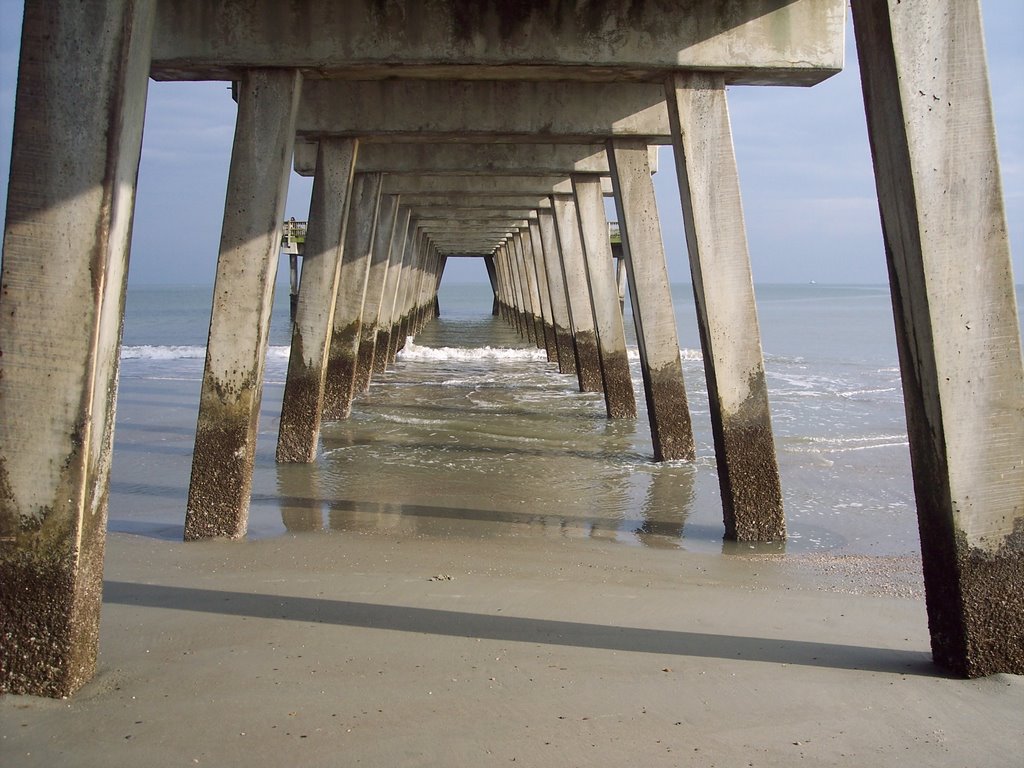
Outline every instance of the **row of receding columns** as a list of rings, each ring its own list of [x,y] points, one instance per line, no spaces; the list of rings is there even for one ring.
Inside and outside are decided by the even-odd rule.
[[[95,667],[120,338],[155,6],[154,0],[112,0],[100,5],[27,1],[19,73],[0,300],[0,691],[68,695],[91,677]],[[926,4],[856,0],[853,11],[892,290],[920,526],[930,627],[935,660],[959,673],[1024,672],[1022,584],[1024,580],[1024,378],[978,5],[954,0]],[[560,371],[575,364],[582,389],[606,388],[603,360],[618,355],[617,328],[578,292],[608,296],[611,279],[588,277],[592,263],[611,269],[593,209],[593,183],[578,154],[556,172],[571,188],[550,187],[551,210],[537,209],[540,248],[528,223],[491,231],[486,219],[463,224],[464,244],[448,238],[444,221],[409,212],[401,249],[402,198],[390,236],[385,195],[394,147],[346,143],[342,136],[322,177],[311,226],[324,228],[310,246],[309,285],[301,286],[287,397],[297,407],[281,451],[309,452],[319,397],[327,398],[330,368],[350,369],[354,382],[340,381],[338,407],[345,412],[360,364],[350,339],[361,338],[366,317],[347,292],[366,302],[375,260],[389,236],[388,265],[402,253],[398,284],[380,294],[383,308],[394,295],[389,328],[377,328],[389,354],[430,314],[445,254],[484,235],[498,237],[493,267],[505,312],[528,333],[526,252],[542,252],[555,338],[573,336],[573,355],[558,355]],[[284,188],[301,111],[303,83],[286,65],[242,75],[188,510],[186,536],[239,535],[247,508]],[[681,190],[727,528],[736,537],[771,537],[779,530],[763,523],[745,530],[745,506],[776,514],[777,490],[751,492],[751,475],[776,475],[746,246],[722,79],[713,74],[673,74],[665,98]],[[647,250],[643,204],[634,202],[649,182],[622,141],[609,154],[633,307],[651,308],[661,262]],[[645,358],[644,387],[655,415],[659,386],[676,378],[661,314],[634,317]],[[561,145],[510,146],[489,155],[486,170],[550,175]],[[430,173],[449,150],[425,144],[399,160],[404,173]],[[473,147],[451,148],[458,168],[469,168]],[[561,291],[547,255],[560,253]],[[346,279],[347,258],[361,277]]]

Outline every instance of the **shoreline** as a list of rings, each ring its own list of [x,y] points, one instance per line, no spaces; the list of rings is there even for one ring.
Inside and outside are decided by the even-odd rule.
[[[1024,731],[1024,678],[1004,675],[969,682],[947,678],[931,664],[923,599],[891,592],[913,587],[908,558],[706,554],[627,547],[597,540],[507,535],[491,539],[372,531],[183,544],[149,536],[111,533],[108,540],[99,670],[95,679],[67,702],[14,696],[0,698],[0,754],[22,765],[252,765],[506,765],[790,765],[802,758],[812,765],[1016,765]]]

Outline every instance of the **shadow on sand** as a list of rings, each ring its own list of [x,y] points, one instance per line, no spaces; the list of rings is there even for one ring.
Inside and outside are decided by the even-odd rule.
[[[106,581],[104,585],[104,603],[346,626],[436,635],[704,658],[732,659],[908,675],[943,676],[925,652],[807,641],[618,626],[367,603],[338,600]]]

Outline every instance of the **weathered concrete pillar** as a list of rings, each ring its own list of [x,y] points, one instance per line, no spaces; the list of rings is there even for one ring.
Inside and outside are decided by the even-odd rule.
[[[526,326],[523,318],[521,286],[519,275],[515,259],[515,253],[511,236],[508,236],[502,246],[503,259],[508,277],[509,293],[509,303],[510,323],[520,335],[526,337]]]
[[[436,261],[436,252],[434,244],[428,236],[421,265],[411,318],[410,335],[414,337],[419,333],[425,323],[427,308],[427,302],[430,291],[430,286],[434,279],[433,275]]]
[[[316,458],[321,424],[328,350],[331,338],[342,254],[357,152],[356,140],[325,137],[320,140],[305,243],[301,283],[292,330],[291,348],[281,411],[276,458],[280,462],[312,462]]]
[[[627,288],[626,283],[626,276],[625,260],[622,258],[616,258],[616,278],[618,289],[618,295],[620,306],[620,310],[624,312],[625,304],[625,296]]]
[[[538,220],[545,257],[545,269],[552,309],[552,319],[560,374],[576,374],[576,350],[569,315],[567,298],[553,210],[549,208],[538,210]]]
[[[530,342],[537,343],[537,325],[535,321],[532,293],[525,262],[525,258],[522,238],[520,233],[517,229],[510,238],[511,246],[511,256],[516,269],[516,274],[519,287],[520,305],[520,313],[524,335]]]
[[[552,195],[552,202],[560,253],[562,257],[563,278],[568,298],[568,304],[576,354],[576,370],[580,391],[587,392],[602,392],[603,384],[593,311],[589,292],[575,199],[572,195]]]
[[[68,697],[95,673],[99,626],[107,505],[122,316],[147,87],[154,5],[150,0],[110,2],[98,7],[60,0],[30,0],[25,5],[3,249],[0,324],[0,654],[0,693]]]
[[[593,308],[604,388],[607,414],[609,418],[635,418],[637,413],[626,346],[622,316],[617,299],[617,288],[614,275],[614,261],[612,257],[600,180],[595,176],[573,174],[572,179],[586,264],[587,279]]]
[[[958,0],[912,3],[859,0],[853,3],[853,15],[890,277],[921,538],[928,616],[934,660],[957,674],[972,677],[1002,672],[1024,675],[1024,377],[1013,280],[995,139],[979,4]]]
[[[543,320],[544,347],[548,362],[558,362],[557,345],[553,326],[551,298],[547,279],[546,266],[546,256],[544,249],[539,226],[539,220],[533,218],[529,223],[529,232],[533,259],[534,279],[538,289]]]
[[[323,411],[324,418],[335,420],[347,418],[350,414],[355,385],[355,376],[364,302],[382,189],[382,177],[380,173],[356,173],[353,183],[349,216],[342,256],[337,298],[333,318],[333,328],[329,347]]]
[[[646,142],[615,139],[608,143],[608,155],[621,237],[624,266],[629,278],[628,282],[654,451],[655,461],[695,459],[695,446],[683,377],[675,316]]]
[[[484,257],[484,262],[493,296],[492,307],[492,316],[499,316],[499,290],[497,274],[493,254],[489,254]]]
[[[418,294],[423,276],[423,271],[429,245],[429,237],[422,228],[418,230],[410,268],[409,281],[406,291],[402,318],[400,322],[399,342],[398,346],[399,350],[403,348],[408,337],[414,334],[414,317],[418,299]]]
[[[362,319],[356,369],[355,392],[362,393],[368,390],[373,370],[376,353],[376,345],[387,277],[398,216],[399,200],[398,195],[382,195],[377,222],[377,231],[374,236],[365,300],[363,306]]]
[[[749,541],[769,541],[785,539],[785,520],[770,418],[759,330],[724,82],[719,75],[693,73],[673,76],[667,83],[667,100],[674,139],[674,150],[703,354],[727,538]]]
[[[410,224],[413,235],[407,239],[407,255],[403,265],[403,271],[400,280],[400,294],[396,321],[392,331],[391,346],[389,350],[389,357],[392,362],[396,359],[397,353],[404,348],[409,327],[409,315],[411,300],[417,277],[417,266],[420,255],[420,251],[425,234],[414,219]]]
[[[508,324],[521,334],[519,313],[517,307],[517,285],[515,280],[510,251],[511,245],[507,237],[498,248],[499,259],[498,263],[502,268],[506,289],[506,307]]]
[[[383,374],[392,361],[390,357],[392,330],[396,319],[395,314],[401,282],[402,270],[406,254],[406,243],[411,233],[415,231],[415,226],[411,221],[411,210],[403,205],[399,210],[395,228],[395,233],[392,244],[381,312],[378,321],[378,333],[373,368],[374,373]]]
[[[439,254],[436,272],[436,278],[433,287],[433,300],[432,304],[433,314],[433,319],[439,318],[441,314],[439,299],[439,294],[440,286],[447,263],[448,256]]]
[[[246,532],[265,360],[284,209],[301,84],[299,72],[287,70],[254,70],[244,73],[238,88],[238,112],[232,153],[192,467],[185,526],[185,540],[222,536],[236,538]]]
[[[528,298],[530,306],[530,319],[533,325],[534,335],[533,340],[538,348],[542,349],[546,347],[545,341],[544,322],[542,303],[540,296],[531,237],[528,227],[521,227],[516,234],[516,238],[520,251]]]

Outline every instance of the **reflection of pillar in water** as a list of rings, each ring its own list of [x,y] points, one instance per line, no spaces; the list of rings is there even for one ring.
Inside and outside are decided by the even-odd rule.
[[[590,537],[612,540],[617,539],[627,512],[631,508],[630,493],[630,482],[635,469],[631,461],[623,460],[631,451],[631,443],[636,431],[634,422],[630,421],[606,422],[601,435],[602,451],[594,457],[594,471],[600,480],[593,485],[593,502],[589,505],[590,515]]]
[[[277,464],[277,486],[282,522],[288,532],[309,532],[323,529],[323,502],[320,491],[319,473],[316,464]]]
[[[401,505],[397,505],[371,501],[358,501],[337,499],[328,501],[328,523],[331,531],[354,532],[363,532],[402,529],[405,525]]]
[[[635,533],[642,544],[655,548],[677,548],[679,540],[683,538],[685,523],[694,502],[696,470],[692,465],[673,467],[659,467],[651,473],[650,480],[641,511],[643,521]]]

